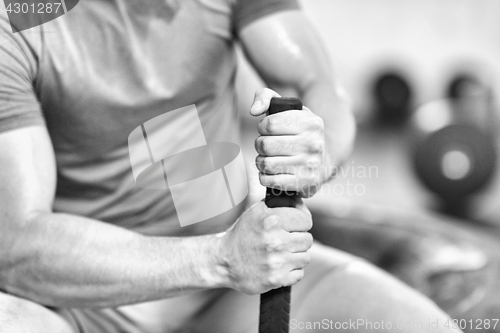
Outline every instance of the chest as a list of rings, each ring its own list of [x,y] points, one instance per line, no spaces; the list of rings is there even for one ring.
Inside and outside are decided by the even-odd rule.
[[[89,0],[82,2],[73,10],[45,27],[45,39],[40,60],[40,79],[37,85],[37,91],[52,137],[57,139],[56,148],[63,149],[65,145],[99,149],[104,141],[113,147],[125,141],[131,130],[145,121],[165,112],[190,104],[197,104],[216,99],[232,80],[236,65],[231,33],[231,21],[229,8],[222,1],[209,4],[203,1],[185,0],[151,0],[146,7],[143,2],[137,0],[115,1],[100,1]],[[101,144],[96,146],[91,143],[98,140]]]

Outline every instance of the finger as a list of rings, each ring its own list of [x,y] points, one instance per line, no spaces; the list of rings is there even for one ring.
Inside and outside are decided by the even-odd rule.
[[[250,112],[252,116],[258,116],[264,113],[268,110],[270,104],[270,100],[274,97],[281,97],[279,94],[272,90],[267,88],[262,88],[257,90],[254,96],[254,100],[251,107]]]
[[[298,179],[295,175],[287,174],[267,175],[260,172],[259,175],[259,180],[261,185],[283,191],[289,192],[293,192],[299,190],[299,186]]]
[[[280,156],[266,157],[259,154],[256,158],[256,166],[259,171],[263,173],[268,175],[285,174],[296,174],[298,170],[297,169],[301,168],[302,160],[304,159],[301,155],[291,156]]]
[[[300,253],[295,253],[291,254],[292,256],[292,262],[293,266],[291,270],[303,269],[305,267],[310,263],[311,257],[309,253],[307,252],[302,252]]]
[[[257,152],[264,157],[281,156],[290,156],[302,154],[307,154],[311,156],[303,155],[303,160],[301,164],[305,166],[312,166],[319,163],[321,165],[322,161],[320,158],[323,154],[325,150],[325,139],[320,135],[297,135],[293,136],[259,136],[255,141],[254,145]],[[310,157],[315,155],[315,158]]]
[[[302,197],[309,198],[319,191],[321,184],[318,172],[303,174],[300,171],[300,167],[295,170],[299,172],[295,174],[276,174],[270,175],[259,172],[259,182],[264,186],[273,189],[273,193],[285,192],[287,194],[293,195],[297,194]]]
[[[290,156],[297,155],[304,151],[308,150],[308,143],[299,136],[259,136],[255,141],[255,148],[259,155],[266,156]]]
[[[313,223],[312,219],[312,215],[310,211],[304,203],[302,199],[303,198],[297,197],[295,198],[296,202],[296,208],[300,210],[306,214],[307,216],[311,217],[311,220]]]
[[[295,135],[301,133],[307,129],[308,122],[305,115],[302,111],[294,110],[288,110],[290,111],[278,113],[266,116],[260,121],[257,128],[259,133],[262,135]]]
[[[259,155],[256,157],[255,164],[260,172],[267,175],[286,174],[297,175],[295,176],[306,178],[317,176],[318,177],[325,171],[321,160],[318,156],[309,156],[305,154],[299,154],[291,156],[267,156]]]
[[[283,286],[291,286],[302,280],[304,276],[304,272],[303,269],[299,269],[295,270],[292,270],[287,276],[283,282]]]
[[[296,253],[305,252],[309,250],[313,244],[313,235],[308,232],[290,232],[288,238],[289,236],[289,245],[288,250],[293,253]]]
[[[290,234],[283,235],[287,237],[289,236],[291,237],[290,233],[297,232],[308,232],[312,227],[312,220],[311,215],[304,212],[295,208],[273,208],[273,213],[279,217],[280,227]]]
[[[291,110],[266,116],[258,123],[258,132],[262,135],[295,135],[307,131],[313,131],[323,133],[324,129],[324,122],[322,118],[313,114],[310,110],[306,108],[306,111],[302,110]]]

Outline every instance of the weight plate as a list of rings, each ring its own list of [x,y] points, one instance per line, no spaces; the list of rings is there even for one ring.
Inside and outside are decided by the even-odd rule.
[[[450,199],[466,197],[483,188],[493,176],[496,165],[496,150],[493,140],[478,129],[469,125],[450,125],[431,134],[418,145],[414,153],[414,163],[416,174],[426,187],[443,198]],[[454,161],[458,163],[469,163],[469,171],[460,176],[460,166],[453,165]],[[446,168],[452,168],[451,175],[459,173],[457,177],[452,177]],[[456,155],[448,159],[450,153]]]

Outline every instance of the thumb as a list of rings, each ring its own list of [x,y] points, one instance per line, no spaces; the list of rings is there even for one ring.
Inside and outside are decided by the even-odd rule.
[[[282,97],[278,93],[270,89],[266,88],[262,88],[257,90],[255,94],[253,102],[249,113],[253,116],[259,116],[265,113],[269,109],[270,102],[273,97]]]

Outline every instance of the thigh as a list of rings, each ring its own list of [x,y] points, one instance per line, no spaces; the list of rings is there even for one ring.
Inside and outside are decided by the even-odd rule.
[[[5,333],[43,333],[47,332],[60,333],[76,333],[71,324],[61,316],[43,306],[31,301],[26,300],[15,296],[0,292],[0,332]]]
[[[374,332],[392,331],[409,332],[441,332],[448,331],[442,327],[449,318],[428,299],[372,265],[351,255],[320,244],[315,244],[311,250],[312,259],[306,270],[304,279],[292,287],[291,317],[290,332],[312,332],[345,331]],[[260,296],[243,295],[229,290],[199,317],[191,331],[195,332],[226,333],[257,333]],[[379,325],[390,321],[395,327],[384,329]],[[345,326],[355,321],[357,326]]]
[[[316,242],[311,249],[311,263],[306,267],[305,278],[292,287],[291,333],[338,331],[336,325],[354,322],[359,325],[340,329],[364,332],[381,332],[380,323],[389,321],[394,324],[405,325],[400,331],[409,332],[443,332],[442,327],[447,319],[445,314],[426,298],[372,265],[356,257]],[[202,291],[164,300],[110,309],[78,309],[60,310],[62,315],[70,315],[77,323],[81,333],[167,333],[173,332],[194,333],[257,333],[260,295],[246,295],[227,289]],[[440,327],[432,327],[436,321]],[[398,331],[393,328],[387,331]]]
[[[233,290],[226,290],[224,294],[194,322],[190,331],[200,333],[253,333],[257,332],[259,313],[260,295],[247,295],[239,293]],[[318,243],[315,243],[311,249],[311,261],[305,270],[305,278],[293,286],[291,298],[291,318],[297,318],[303,310],[304,306],[303,301],[320,281],[331,272],[342,272],[349,263],[362,260],[344,252],[332,249]]]
[[[429,299],[420,293],[373,265],[363,260],[353,260],[338,269],[333,269],[324,274],[322,278],[311,283],[307,281],[302,287],[306,289],[301,298],[297,300],[296,309],[292,313],[291,332],[319,332],[332,331],[381,332],[455,332],[448,328],[450,318]],[[336,250],[323,246],[323,256],[335,255]]]
[[[179,296],[151,302],[147,302],[113,308],[93,309],[59,309],[55,310],[61,315],[72,318],[78,328],[77,333],[176,333],[181,332],[186,333],[186,330],[190,323],[194,321],[199,313],[200,313],[224,293],[220,290],[202,290],[204,291],[192,292]]]

